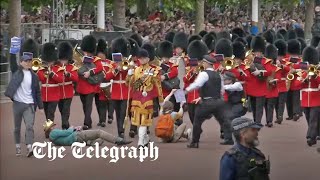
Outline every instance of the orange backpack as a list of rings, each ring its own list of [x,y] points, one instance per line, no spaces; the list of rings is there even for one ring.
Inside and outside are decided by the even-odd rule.
[[[171,114],[165,114],[167,115],[163,115],[159,116],[159,118],[155,128],[155,135],[160,138],[171,138],[173,134],[174,128],[174,122],[171,116]]]

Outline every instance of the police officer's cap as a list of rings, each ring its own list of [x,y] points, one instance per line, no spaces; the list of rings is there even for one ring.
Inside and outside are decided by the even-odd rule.
[[[205,55],[204,57],[203,55],[203,61],[204,61],[210,64],[214,64],[216,61],[214,58],[209,55]]]
[[[235,81],[236,79],[236,75],[235,77],[234,73],[228,71],[224,73],[223,78],[225,80],[230,80]]]
[[[254,122],[253,120],[245,117],[239,117],[241,118],[237,118],[233,120],[231,124],[232,126],[233,131],[238,131],[245,128],[251,128],[260,129],[264,126],[260,123]]]

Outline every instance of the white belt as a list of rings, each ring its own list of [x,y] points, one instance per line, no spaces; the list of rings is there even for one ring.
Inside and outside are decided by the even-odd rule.
[[[123,80],[113,80],[112,83],[114,83],[121,84],[127,82]]]
[[[320,89],[318,88],[303,88],[305,89],[301,89],[301,91],[306,92],[313,92],[320,91]]]
[[[285,78],[281,78],[281,80],[288,80]]]
[[[101,82],[100,87],[103,88],[107,87],[111,85],[111,83],[102,83]]]
[[[59,85],[64,85],[62,86],[69,85],[73,84],[72,81],[68,81],[70,82],[59,83]]]
[[[42,87],[59,87],[59,84],[42,84]]]

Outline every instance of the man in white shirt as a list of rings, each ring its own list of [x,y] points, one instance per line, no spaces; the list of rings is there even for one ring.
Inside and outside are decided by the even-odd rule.
[[[202,63],[205,69],[204,71],[200,72],[198,76],[194,82],[190,86],[186,88],[186,93],[187,93],[195,89],[199,89],[201,99],[195,113],[195,117],[193,125],[193,133],[192,142],[186,147],[191,148],[198,148],[199,139],[202,132],[201,126],[204,121],[214,115],[217,120],[222,127],[223,125],[224,137],[224,141],[219,144],[226,145],[233,145],[232,135],[231,132],[230,119],[225,107],[226,105],[222,98],[223,88],[222,80],[220,74],[213,70],[213,66],[215,59],[208,55],[205,55],[203,58]]]

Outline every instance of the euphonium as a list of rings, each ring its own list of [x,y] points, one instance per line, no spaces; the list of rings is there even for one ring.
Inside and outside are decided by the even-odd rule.
[[[83,61],[84,54],[80,52],[80,46],[79,48],[78,44],[74,47],[73,52],[73,56],[74,66],[77,66],[75,67],[80,68],[83,64],[82,60]]]

